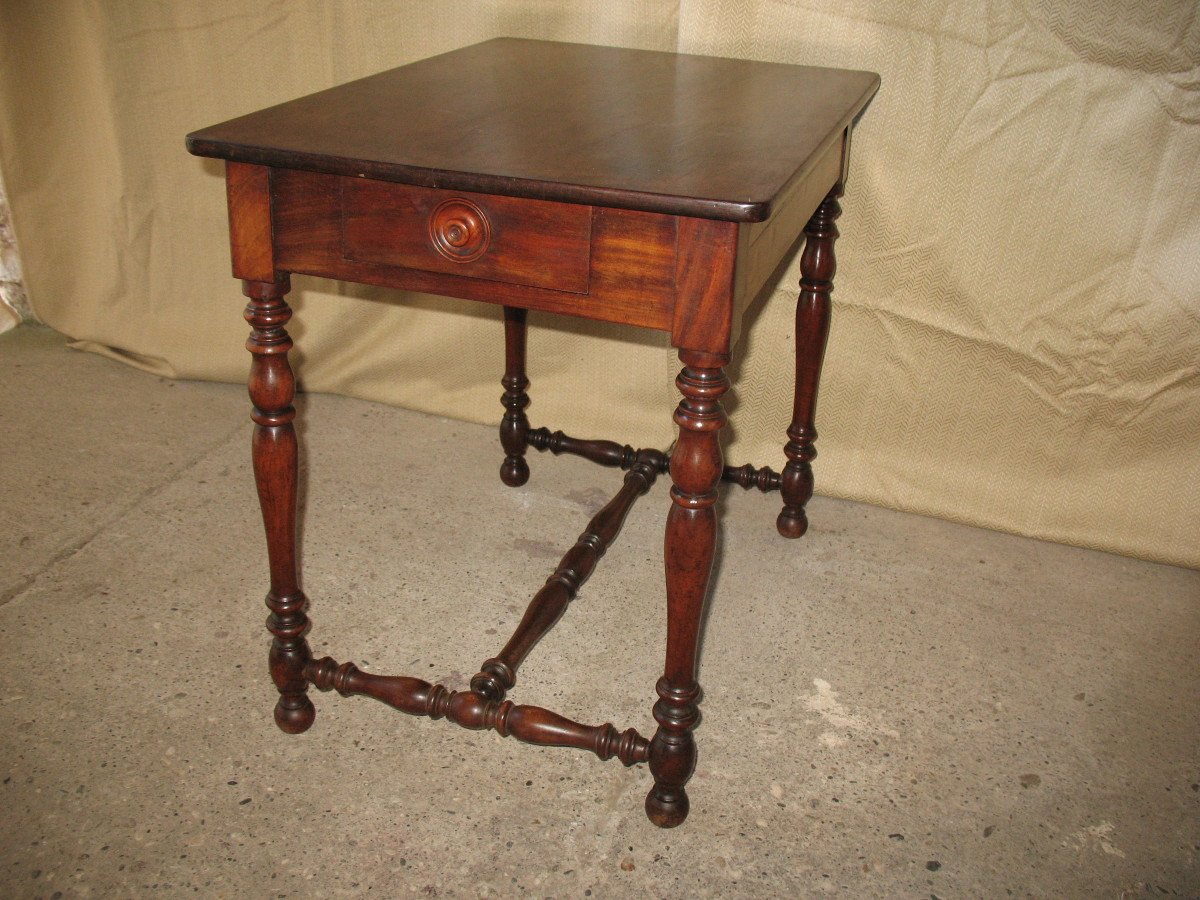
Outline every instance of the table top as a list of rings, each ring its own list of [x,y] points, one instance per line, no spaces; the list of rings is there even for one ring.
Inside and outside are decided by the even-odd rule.
[[[865,108],[880,85],[878,74],[865,72],[500,37],[342,85],[192,133],[186,140],[191,153],[246,163],[387,180],[424,186],[745,222],[768,220],[775,202]]]

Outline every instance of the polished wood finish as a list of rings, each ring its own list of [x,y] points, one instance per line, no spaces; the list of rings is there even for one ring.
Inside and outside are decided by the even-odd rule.
[[[579,456],[599,465],[627,470],[631,467],[640,452],[629,445],[602,439],[581,439],[570,436],[559,430],[552,432],[547,428],[541,427],[528,431],[526,445],[557,455],[564,453]],[[722,482],[737,484],[745,489],[756,488],[764,493],[780,490],[781,474],[768,467],[755,467],[749,463],[738,467],[724,466],[721,477]],[[660,473],[669,472],[670,454],[658,454]]]
[[[312,725],[316,711],[306,695],[305,668],[312,656],[305,638],[309,625],[305,610],[308,601],[299,586],[299,569],[296,555],[297,443],[293,424],[295,380],[286,356],[293,345],[285,327],[293,314],[283,298],[290,286],[286,275],[279,282],[244,282],[244,292],[249,299],[244,316],[253,329],[246,348],[253,354],[249,382],[253,421],[252,460],[266,533],[271,587],[265,601],[270,611],[266,626],[273,636],[269,659],[270,674],[280,694],[273,716],[279,728],[288,733],[302,733]]]
[[[504,391],[501,401],[506,410],[500,425],[500,442],[506,454],[500,470],[501,480],[508,486],[517,487],[527,483],[530,470],[524,457],[529,429],[529,420],[524,412],[530,401],[527,392],[529,384],[525,369],[526,361],[526,309],[513,307],[504,307],[505,331],[505,374],[502,380]]]
[[[279,694],[274,718],[284,731],[302,732],[314,722],[307,685],[374,697],[406,713],[429,716],[539,744],[574,747],[626,763],[648,762],[655,782],[644,804],[651,820],[663,828],[680,824],[689,813],[687,786],[698,758],[693,731],[700,718],[697,651],[717,537],[717,489],[722,481],[782,494],[781,533],[795,537],[807,528],[804,506],[811,496],[817,386],[828,329],[837,216],[853,126],[878,87],[878,76],[868,73],[500,38],[367,78],[194,133],[187,138],[192,153],[225,159],[233,270],[249,299],[253,459],[270,559],[270,671]],[[462,693],[410,677],[372,675],[327,657],[313,662],[296,551],[297,454],[286,301],[290,272],[495,303],[504,306],[505,356],[501,479],[514,488],[528,481],[527,448],[574,455],[627,472],[620,492],[594,518],[532,601],[511,638]],[[632,729],[582,725],[547,710],[504,700],[524,659],[560,617],[616,536],[634,500],[668,469],[673,483],[664,539],[667,609],[665,662],[652,712],[658,728],[649,742]],[[529,427],[525,311],[544,311],[668,332],[681,360],[676,444],[670,454]],[[724,465],[720,446],[726,373],[742,318],[804,232],[806,242],[797,315],[796,393],[784,470]]]
[[[638,451],[631,446],[607,440],[580,439],[569,436],[560,430],[552,432],[544,427],[531,430],[527,437],[529,445],[540,451],[548,451],[555,456],[564,453],[581,457],[600,465],[625,469],[629,469],[635,461]]]
[[[344,255],[349,259],[514,284],[586,293],[590,266],[591,207],[440,190],[362,179],[343,179],[342,195]]]
[[[738,234],[737,226],[726,222],[681,218],[678,227],[678,243],[675,264],[678,299],[675,305],[672,326],[672,343],[675,347],[727,357],[731,350],[733,330],[732,326]]]
[[[747,490],[754,488],[765,493],[781,489],[781,474],[768,467],[757,468],[750,464],[745,464],[739,467],[725,466],[722,475],[722,481],[735,484]]]
[[[452,691],[443,686],[404,676],[379,676],[363,672],[351,663],[339,664],[329,656],[307,666],[307,677],[321,690],[335,689],[344,696],[359,694],[372,697],[404,713],[438,719],[443,718],[470,730],[494,730],[503,737],[511,736],[529,744],[574,748],[594,752],[602,761],[616,757],[626,766],[647,761],[650,743],[633,728],[618,733],[610,722],[600,726],[586,726],[539,707],[487,700],[477,693]]]
[[[226,164],[226,187],[233,274],[235,278],[263,282],[273,282],[276,275],[272,241],[270,174],[266,167],[230,162]]]
[[[515,632],[498,655],[484,662],[479,673],[470,682],[473,691],[491,700],[501,701],[515,683],[517,670],[534,646],[557,622],[582,585],[590,576],[621,528],[636,499],[649,490],[666,463],[666,455],[656,450],[638,451],[618,494],[597,513],[538,593],[534,596]]]
[[[655,686],[659,697],[653,711],[658,728],[651,742],[650,767],[656,782],[646,798],[645,809],[651,821],[663,828],[681,824],[690,810],[685,786],[695,767],[696,751],[692,730],[699,720],[696,668],[700,624],[715,552],[717,487],[723,468],[719,432],[727,419],[719,401],[730,385],[727,376],[706,355],[684,350],[679,355],[685,365],[676,382],[683,397],[673,416],[681,431],[669,465],[673,483],[665,537],[665,566],[668,610],[665,673]]]
[[[368,77],[193,133],[187,139],[192,153],[282,168],[315,171],[438,188],[733,221],[763,221],[771,217],[779,197],[811,171],[832,135],[840,135],[864,109],[880,84],[874,73],[625,49],[499,38]]]
[[[839,201],[844,189],[839,181],[820,205],[804,229],[806,242],[801,261],[801,290],[797,303],[795,321],[796,345],[796,374],[793,417],[787,432],[788,440],[784,448],[787,461],[782,474],[781,487],[784,505],[777,519],[777,528],[782,537],[799,538],[807,531],[808,521],[804,507],[813,494],[814,484],[811,462],[816,456],[815,442],[817,433],[814,422],[819,381],[829,330],[831,307],[830,299],[836,267],[834,244],[839,234],[835,223],[841,212]]]
[[[831,135],[829,144],[821,153],[808,177],[796,181],[776,204],[777,212],[766,222],[744,224],[739,227],[735,301],[732,342],[736,343],[747,312],[766,292],[763,287],[773,283],[792,256],[792,251],[803,237],[802,229],[829,190],[844,176],[850,133],[848,128],[843,135]]]
[[[554,289],[476,277],[467,269],[458,274],[346,258],[344,247],[342,194],[352,179],[301,171],[271,170],[271,192],[276,264],[286,271],[489,302],[662,330],[670,330],[675,297],[676,220],[668,216],[622,210],[591,210],[590,255],[586,295],[572,290]],[[428,240],[427,225],[413,223],[414,240]]]

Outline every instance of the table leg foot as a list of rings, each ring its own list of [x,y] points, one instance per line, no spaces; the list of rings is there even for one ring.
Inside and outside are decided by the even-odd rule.
[[[685,791],[680,789],[672,794],[655,786],[648,795],[645,802],[646,813],[651,823],[661,828],[673,828],[683,823],[690,810],[689,800]]]
[[[246,345],[252,356],[249,384],[253,420],[252,459],[265,529],[270,570],[270,590],[265,601],[270,611],[266,624],[273,637],[269,657],[270,674],[280,696],[273,715],[279,728],[288,733],[301,733],[312,725],[316,712],[306,693],[308,683],[305,670],[312,657],[305,636],[310,624],[305,611],[307,601],[299,586],[299,573],[296,550],[296,511],[298,472],[298,446],[293,422],[297,413],[292,405],[296,380],[286,357],[293,344],[285,328],[293,313],[284,299],[290,286],[286,274],[274,282],[244,281],[243,291],[250,300],[243,315],[253,329]]]
[[[650,753],[650,768],[656,782],[646,797],[645,807],[648,818],[658,827],[667,828],[678,826],[686,819],[690,806],[685,787],[695,768],[697,753],[692,730],[700,718],[696,703],[700,690],[693,680],[690,689],[676,690],[664,678],[659,681],[657,688],[660,698],[654,709],[654,715],[659,727],[651,742]]]
[[[778,515],[776,524],[778,532],[781,536],[791,539],[802,537],[808,531],[808,520],[805,512],[802,508],[790,510],[786,507]],[[811,498],[811,486],[809,489]],[[811,485],[811,475],[809,479]]]
[[[503,483],[510,487],[519,487],[527,483],[530,475],[527,462],[520,457],[513,459],[506,459],[500,470],[500,476]]]
[[[728,359],[684,350],[679,353],[685,365],[676,382],[683,397],[674,415],[681,432],[670,461],[672,506],[668,514],[664,547],[668,610],[666,661],[663,676],[657,683],[658,700],[653,710],[658,727],[650,746],[650,768],[656,782],[646,798],[646,812],[651,821],[662,828],[682,824],[690,809],[685,787],[695,767],[697,752],[692,732],[700,717],[697,702],[701,691],[695,677],[701,619],[715,553],[717,523],[715,506],[723,465],[718,433],[726,418],[719,399],[729,389],[729,381],[720,367]]]
[[[289,698],[281,697],[274,708],[274,719],[278,727],[284,732],[290,734],[299,734],[309,730],[315,719],[315,708],[310,699],[302,694],[297,697]]]
[[[811,463],[816,455],[815,442],[817,435],[814,420],[819,382],[828,335],[831,309],[830,300],[836,266],[834,244],[839,234],[835,223],[842,211],[837,199],[843,194],[842,184],[838,183],[831,190],[805,227],[806,242],[801,261],[801,290],[797,303],[795,322],[796,336],[796,373],[793,418],[787,432],[788,440],[784,448],[787,462],[782,474],[780,487],[784,505],[777,519],[777,529],[784,538],[799,538],[809,527],[804,507],[813,495],[814,481]]]
[[[266,602],[271,611],[266,624],[273,637],[269,657],[270,674],[280,695],[274,710],[274,719],[279,729],[289,734],[299,734],[311,727],[315,718],[315,709],[306,692],[308,684],[306,668],[311,659],[311,653],[304,636],[310,625],[304,611],[307,601],[304,595],[297,591],[293,596],[280,598],[273,593],[269,594]]]
[[[526,310],[522,308],[504,306],[506,367],[502,385],[505,390],[500,400],[506,410],[500,426],[500,440],[506,455],[500,469],[501,480],[506,486],[517,487],[526,484],[530,474],[524,455],[530,426],[524,410],[530,403],[527,391],[529,382],[526,376]]]

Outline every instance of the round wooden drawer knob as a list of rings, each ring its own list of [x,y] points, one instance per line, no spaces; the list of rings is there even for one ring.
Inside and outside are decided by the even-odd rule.
[[[429,236],[434,247],[443,257],[456,262],[468,262],[479,258],[487,250],[491,235],[490,225],[484,211],[473,202],[459,198],[444,201],[433,210],[429,222]]]

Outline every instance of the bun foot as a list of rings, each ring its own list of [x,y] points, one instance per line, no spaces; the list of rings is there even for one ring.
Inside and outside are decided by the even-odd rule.
[[[656,785],[648,794],[645,803],[645,810],[650,821],[659,828],[672,828],[682,824],[688,815],[690,806],[686,792],[681,789],[674,791],[664,790]]]
[[[785,508],[780,513],[777,519],[777,529],[780,535],[785,538],[794,539],[803,536],[808,528],[808,521],[804,510],[792,512]]]
[[[503,483],[510,487],[518,487],[524,485],[530,477],[530,472],[527,462],[522,457],[511,457],[505,459],[500,469],[500,476]]]
[[[304,694],[292,699],[281,697],[274,708],[274,718],[277,725],[283,732],[290,734],[300,734],[309,729],[315,720],[315,707],[309,698]]]

